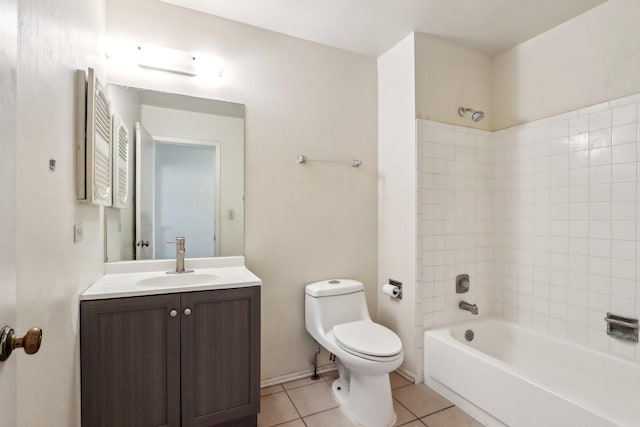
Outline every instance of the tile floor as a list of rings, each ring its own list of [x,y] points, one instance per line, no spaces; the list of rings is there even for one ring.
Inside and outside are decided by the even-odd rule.
[[[306,378],[261,389],[261,411],[258,417],[258,427],[354,427],[351,422],[343,416],[332,396],[331,385],[337,375],[337,371],[322,375],[317,381]],[[395,426],[410,427],[478,427],[482,425],[436,392],[423,384],[413,384],[396,373],[391,373],[390,377],[395,410],[398,418]]]

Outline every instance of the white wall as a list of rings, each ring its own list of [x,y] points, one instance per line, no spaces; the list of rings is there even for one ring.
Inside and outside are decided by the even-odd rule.
[[[44,332],[42,347],[37,355],[27,356],[20,350],[16,356],[18,368],[18,427],[79,426],[79,310],[78,295],[102,274],[103,255],[102,208],[83,205],[75,200],[74,69],[91,66],[97,69],[99,75],[103,74],[103,57],[100,47],[104,26],[104,6],[101,0],[44,0],[35,2],[19,2],[19,46],[17,69],[17,124],[16,183],[17,188],[16,213],[17,329],[21,334],[32,326],[41,326]],[[84,223],[84,241],[73,244],[73,227],[74,223]],[[49,171],[50,158],[58,160],[56,172]]]
[[[495,57],[492,63],[492,95],[493,129],[499,129],[640,92],[640,45],[637,41],[640,37],[640,2],[633,0],[610,0],[585,13]]]
[[[262,280],[262,379],[268,379],[309,369],[315,346],[304,327],[304,287],[307,283],[333,277],[348,277],[362,280],[365,284],[370,310],[375,313],[377,241],[376,62],[372,59],[151,0],[107,0],[107,31],[110,36],[221,56],[225,62],[225,75],[220,83],[136,68],[109,70],[109,81],[116,83],[246,104],[245,209],[245,253],[248,265]],[[339,164],[311,163],[302,166],[295,163],[298,153],[314,157],[363,160],[358,169]],[[321,364],[328,363],[327,355],[322,355]]]
[[[415,53],[416,117],[440,122],[481,129],[490,130],[492,117],[491,96],[491,59],[487,54],[475,51],[439,38],[422,33],[415,33]],[[458,115],[458,107],[468,107],[484,111],[485,117],[481,122],[472,122],[469,112],[464,118]]]
[[[16,193],[16,72],[18,29],[17,1],[12,0],[0,2],[0,128],[2,132],[0,139],[0,148],[2,152],[2,166],[0,168],[0,235],[4,241],[0,248],[0,325],[16,326],[16,281],[15,262],[16,256],[14,248],[16,237],[15,231],[16,211],[15,207]],[[17,359],[13,357],[7,361],[0,364],[0,383],[4,389],[0,396],[0,413],[3,417],[3,423],[9,426],[15,426],[17,405],[16,401],[17,381],[16,377]]]
[[[415,345],[417,322],[423,320],[415,315],[416,299],[416,166],[415,93],[414,35],[413,33],[378,58],[378,242],[378,320],[398,333],[403,343],[405,358],[402,368],[411,376],[415,375],[417,368]],[[381,293],[381,286],[390,278],[403,282],[403,300],[393,299]]]
[[[142,105],[142,124],[153,137],[176,137],[190,139],[214,141],[220,142],[221,169],[220,200],[220,253],[215,256],[225,256],[242,255],[244,251],[244,142],[244,130],[245,122],[243,118],[222,116],[146,105]],[[234,210],[235,216],[233,220],[228,219],[228,210]]]

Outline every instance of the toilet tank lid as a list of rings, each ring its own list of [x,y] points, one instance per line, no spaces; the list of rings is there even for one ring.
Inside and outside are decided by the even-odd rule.
[[[331,279],[308,284],[305,289],[305,293],[310,296],[315,297],[322,297],[339,295],[363,291],[363,286],[362,282],[349,279]]]

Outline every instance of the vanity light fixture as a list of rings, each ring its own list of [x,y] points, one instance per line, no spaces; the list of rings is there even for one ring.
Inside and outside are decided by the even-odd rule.
[[[189,52],[175,49],[146,44],[141,44],[137,46],[138,53],[137,58],[137,63],[140,67],[186,75],[189,76],[195,76],[198,74],[197,65],[197,57]]]
[[[147,69],[156,70],[194,77],[194,76],[203,77],[211,76],[222,77],[223,67],[223,61],[219,58],[204,54],[200,54],[151,44],[133,43],[118,39],[111,38],[108,40],[107,59],[115,63],[132,65]]]

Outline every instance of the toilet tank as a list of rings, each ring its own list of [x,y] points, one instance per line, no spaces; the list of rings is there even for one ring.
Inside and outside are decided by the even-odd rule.
[[[332,329],[334,325],[359,320],[370,320],[364,292],[363,284],[358,281],[347,279],[332,279],[313,283],[306,286],[305,291],[305,315],[306,327],[309,332],[313,329],[322,328],[323,334]]]

